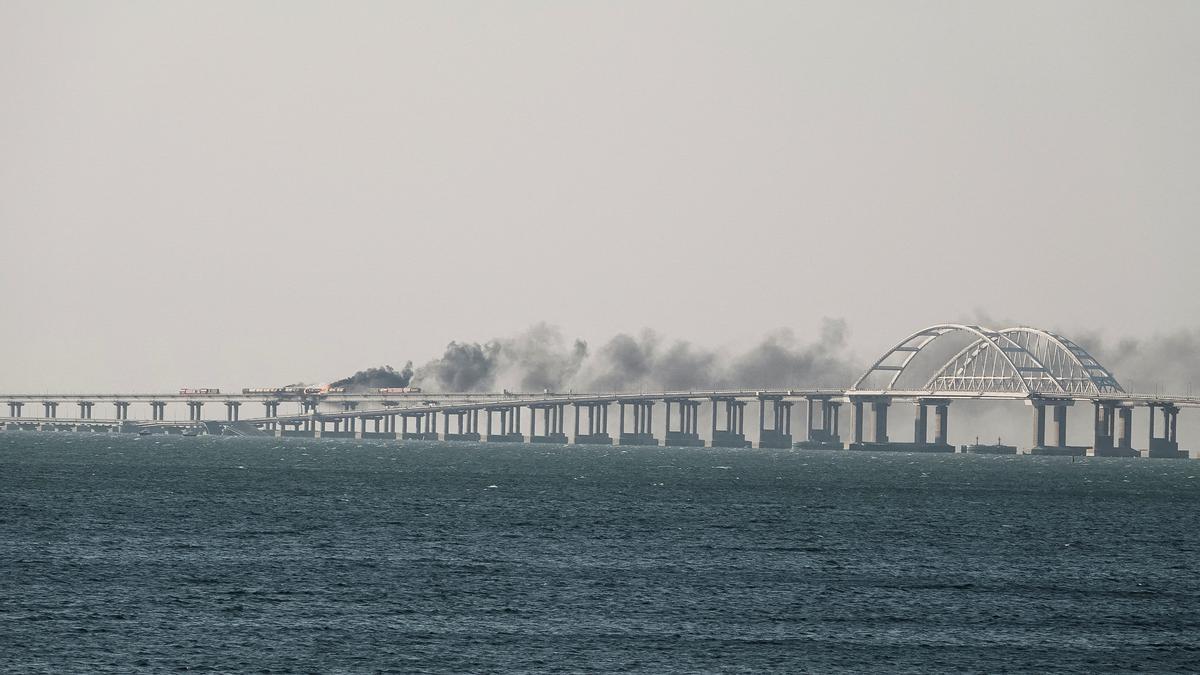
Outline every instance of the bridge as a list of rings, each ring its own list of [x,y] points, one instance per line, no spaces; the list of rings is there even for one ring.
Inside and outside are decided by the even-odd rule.
[[[0,395],[10,408],[4,429],[227,434],[413,440],[738,447],[789,448],[796,447],[883,451],[955,452],[947,439],[951,403],[963,400],[1019,402],[1031,408],[1031,454],[1140,457],[1132,436],[1134,410],[1148,411],[1147,456],[1188,457],[1179,447],[1176,425],[1181,408],[1200,407],[1200,398],[1159,396],[1126,392],[1112,373],[1075,342],[1053,332],[1024,326],[996,330],[968,324],[937,324],[911,334],[883,353],[852,385],[843,389],[760,389],[622,393],[401,393],[239,393]],[[1093,406],[1093,444],[1073,447],[1067,443],[1067,409],[1079,404]],[[913,441],[892,440],[888,412],[898,401],[913,405]],[[806,425],[802,439],[792,433],[793,406],[799,402],[805,411]],[[759,421],[753,440],[745,431],[745,410],[753,404]],[[262,404],[262,415],[243,419],[240,410],[246,404]],[[844,441],[840,413],[847,405],[852,418],[848,436]],[[167,408],[187,408],[188,420],[167,419]],[[205,418],[205,404],[224,406],[223,417]],[[980,452],[1017,452],[1014,446],[974,446]],[[129,417],[134,403],[149,410],[149,420]],[[77,417],[58,416],[58,405],[78,406]],[[93,416],[97,403],[111,405],[112,417]],[[699,421],[703,407],[708,414],[707,438],[702,437]],[[24,406],[41,407],[42,415],[24,416]],[[570,436],[565,432],[568,409],[573,413]],[[661,424],[655,424],[655,410],[662,405]]]

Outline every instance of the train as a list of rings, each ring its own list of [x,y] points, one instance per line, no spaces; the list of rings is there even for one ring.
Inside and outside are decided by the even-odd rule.
[[[320,395],[346,393],[346,387],[330,387],[325,385],[313,386],[307,386],[293,385],[282,387],[265,387],[243,388],[242,393],[247,395],[260,394],[291,395],[301,394],[306,395]]]
[[[220,390],[216,388],[182,388],[178,391],[180,395],[198,395],[221,394]]]
[[[294,386],[276,387],[267,387],[245,388],[241,389],[243,394],[317,394],[323,390],[319,387],[300,386],[292,385]]]
[[[347,387],[342,386],[332,387],[325,385],[307,386],[295,385],[280,387],[248,387],[241,390],[243,395],[301,395],[322,396],[332,394],[342,394],[347,392]],[[421,393],[422,389],[418,387],[385,387],[376,389],[378,393],[384,395],[410,394]],[[180,394],[220,394],[219,389],[181,389]]]

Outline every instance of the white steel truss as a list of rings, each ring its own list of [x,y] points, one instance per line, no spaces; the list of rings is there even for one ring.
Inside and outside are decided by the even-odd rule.
[[[853,386],[852,390],[862,389],[867,379],[875,374],[891,373],[884,391],[892,390],[918,354],[940,337],[954,333],[966,333],[976,338],[938,368],[925,384],[925,389],[931,391],[968,391],[1027,394],[1075,393],[1080,394],[1125,393],[1112,374],[1081,347],[1063,336],[1035,328],[1019,327],[997,331],[975,325],[939,324],[914,333],[887,352],[868,369]]]

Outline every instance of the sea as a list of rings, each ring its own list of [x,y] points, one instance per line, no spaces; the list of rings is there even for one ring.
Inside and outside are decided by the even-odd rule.
[[[955,455],[790,450],[572,446],[0,432],[0,671],[19,673],[241,672],[255,673],[618,673],[812,673],[1200,672],[1200,461]]]

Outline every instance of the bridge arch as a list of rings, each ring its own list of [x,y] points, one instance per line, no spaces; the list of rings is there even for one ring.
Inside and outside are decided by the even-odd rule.
[[[1059,334],[1038,328],[1023,326],[995,330],[976,325],[946,323],[930,326],[910,335],[883,354],[852,386],[850,390],[895,391],[902,375],[910,372],[915,358],[941,337],[952,334],[965,334],[973,340],[933,370],[933,374],[924,384],[922,391],[975,391],[1020,394],[1055,394],[1124,395],[1125,391],[1110,371],[1078,344]],[[880,374],[888,375],[883,388],[866,386],[869,379]]]
[[[1020,326],[999,331],[1019,344],[1042,361],[1070,393],[1112,394],[1122,394],[1126,393],[1113,374],[1081,346],[1064,336],[1048,331],[1032,327]]]
[[[1064,387],[1036,357],[1006,334],[977,325],[947,323],[930,326],[910,335],[883,354],[852,386],[850,390],[860,390],[870,377],[883,373],[893,373],[882,390],[892,390],[901,376],[907,371],[915,358],[939,338],[949,334],[965,333],[976,338],[939,368],[926,384],[924,389],[945,391],[956,390],[1000,391],[1026,394],[1042,391],[1065,391]]]

